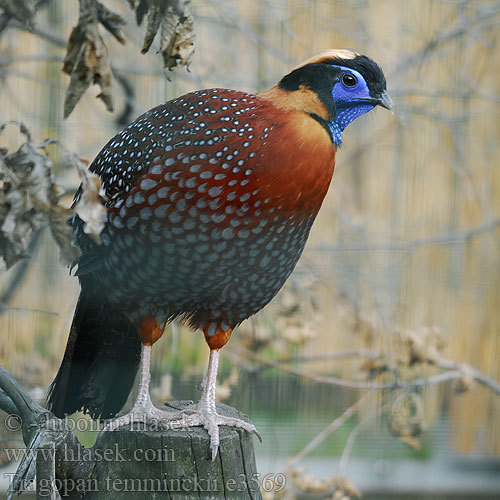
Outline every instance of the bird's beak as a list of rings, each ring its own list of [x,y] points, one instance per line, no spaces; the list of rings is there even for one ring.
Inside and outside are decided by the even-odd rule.
[[[384,91],[377,100],[377,104],[389,110],[393,115],[394,113],[394,106],[392,100],[386,91]]]

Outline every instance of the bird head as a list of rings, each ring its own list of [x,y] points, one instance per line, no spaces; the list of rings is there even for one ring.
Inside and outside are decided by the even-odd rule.
[[[381,106],[393,112],[393,103],[386,90],[386,80],[380,67],[370,58],[350,50],[341,49],[339,50],[328,50],[305,61],[280,81],[277,88],[287,93],[289,98],[294,95],[295,99],[291,99],[295,108],[307,112],[314,118],[322,123],[330,134],[333,143],[337,146],[342,142],[342,133],[348,124],[358,117],[366,113],[377,106]]]

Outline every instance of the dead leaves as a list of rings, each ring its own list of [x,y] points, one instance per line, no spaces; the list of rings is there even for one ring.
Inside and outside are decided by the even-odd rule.
[[[361,372],[365,375],[365,379],[372,380],[386,372],[392,375],[399,376],[403,373],[409,375],[411,371],[426,365],[432,365],[441,358],[445,343],[437,327],[433,326],[426,326],[418,328],[400,331],[394,331],[390,333],[391,345],[391,350],[376,357],[369,358],[362,363],[361,368]]]
[[[193,17],[190,14],[178,13],[170,7],[166,15],[163,20],[161,30],[161,44],[160,48],[163,58],[165,68],[171,69],[178,65],[189,66],[194,50],[195,37]]]
[[[333,495],[332,500],[350,500],[356,498],[361,498],[362,495],[353,483],[346,477],[343,476],[335,478],[335,483],[336,489]]]
[[[320,327],[318,319],[317,289],[319,283],[317,279],[305,273],[301,273],[299,268],[285,284],[280,292],[269,307],[255,317],[238,327],[242,333],[239,337],[241,344],[251,351],[256,351],[270,346],[275,352],[286,356],[290,351],[306,344],[316,337]]]
[[[401,335],[400,340],[402,344],[402,348],[406,355],[406,359],[402,361],[410,365],[417,363],[431,363],[442,357],[442,352],[445,346],[445,343],[437,327],[429,327],[425,326],[417,329],[405,331]]]
[[[96,2],[97,17],[99,21],[105,28],[108,31],[112,34],[119,43],[125,44],[126,42],[122,29],[126,24],[125,20],[119,15],[115,13],[99,2]]]
[[[65,119],[70,114],[83,94],[92,83],[99,85],[102,90],[98,96],[104,103],[109,111],[113,111],[112,86],[112,80],[110,62],[107,48],[98,30],[98,22],[102,22],[105,27],[110,30],[119,41],[124,42],[123,36],[120,31],[125,22],[121,17],[111,11],[95,0],[80,0],[80,16],[78,24],[72,31],[69,39],[67,51],[64,62],[63,71],[72,77],[66,93],[64,105],[64,115]]]
[[[345,476],[332,477],[327,479],[320,479],[308,473],[306,468],[294,468],[289,471],[287,475],[291,482],[294,490],[298,490],[300,497],[305,496],[310,496],[316,498],[326,498],[325,495],[334,500],[350,500],[356,498],[360,498],[361,494],[352,482]]]
[[[80,255],[79,250],[74,241],[74,234],[67,222],[76,212],[84,222],[84,231],[97,242],[101,242],[99,235],[104,223],[105,209],[102,203],[102,192],[99,178],[90,172],[82,160],[72,153],[68,153],[68,161],[78,169],[82,180],[82,190],[79,201],[76,205],[74,211],[59,204],[61,190],[55,182],[52,160],[45,150],[46,146],[57,141],[49,139],[36,146],[23,123],[9,122],[0,126],[0,134],[8,124],[17,124],[26,140],[17,151],[10,153],[4,148],[0,148],[0,253],[8,269],[26,255],[26,240],[30,233],[48,225],[60,250],[61,261],[68,266]]]
[[[44,225],[45,217],[51,206],[57,203],[57,192],[52,173],[52,163],[49,157],[41,151],[39,147],[35,146],[28,131],[23,124],[16,123],[27,140],[16,151],[9,154],[8,149],[0,149],[0,252],[8,269],[26,254],[26,240],[29,233],[39,229]],[[7,124],[0,126],[0,133],[4,131]]]
[[[425,428],[423,405],[422,397],[418,394],[414,393],[404,393],[396,398],[390,407],[388,414],[388,426],[390,433],[415,450],[419,450],[421,446],[421,438]]]
[[[70,35],[63,67],[63,71],[70,76],[70,83],[66,92],[64,104],[64,118],[68,117],[90,85],[95,84],[101,88],[98,98],[102,100],[108,111],[113,112],[112,76],[111,63],[107,46],[99,31],[100,24],[121,44],[125,44],[126,40],[123,30],[126,23],[123,17],[111,10],[98,0],[79,0],[80,5],[78,25],[73,29]],[[189,11],[190,0],[128,0],[129,5],[135,12],[138,26],[147,17],[146,31],[142,50],[143,54],[149,51],[155,37],[160,31],[160,51],[163,57],[164,67],[170,70],[176,66],[189,66],[195,46],[194,20]],[[0,8],[8,15],[32,27],[36,11],[33,0],[0,0]]]
[[[160,30],[160,49],[164,62],[164,67],[170,69],[179,65],[189,66],[195,46],[194,20],[188,9],[191,0],[169,0],[165,1],[157,0],[129,0],[129,4],[136,12],[136,18],[139,26],[147,13],[147,24],[142,53],[147,53],[156,35]]]
[[[0,0],[0,8],[4,10],[7,15],[13,17],[23,24],[26,23],[30,27],[32,27],[34,23],[34,18],[36,13],[36,9],[33,0]]]
[[[463,374],[463,376],[455,381],[454,387],[455,393],[460,394],[466,392],[473,388],[476,384],[474,373],[471,367],[465,364],[461,364],[460,369]]]
[[[71,32],[64,62],[63,71],[72,77],[66,93],[64,107],[64,118],[68,117],[82,96],[92,83],[98,85],[101,91],[97,97],[103,101],[108,111],[113,111],[112,79],[111,64],[107,47],[99,31],[99,24],[112,34],[119,43],[125,44],[125,37],[122,30],[126,23],[124,19],[97,0],[80,0],[80,9],[78,25]],[[142,53],[147,53],[158,31],[160,31],[160,48],[164,61],[165,68],[171,69],[178,65],[189,65],[194,49],[195,36],[193,19],[188,10],[189,0],[128,0],[129,5],[136,11],[136,22],[140,25],[145,15],[147,17],[147,24]]]

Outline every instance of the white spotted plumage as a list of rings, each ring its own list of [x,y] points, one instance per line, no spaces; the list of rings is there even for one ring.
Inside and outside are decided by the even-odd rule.
[[[293,269],[303,249],[313,218],[276,213],[271,219],[277,205],[269,196],[261,197],[260,179],[269,167],[263,158],[263,152],[273,140],[272,134],[278,131],[275,123],[263,119],[253,120],[258,113],[265,116],[264,103],[255,96],[239,92],[214,90],[192,93],[147,112],[109,142],[90,167],[101,178],[108,202],[108,220],[102,235],[103,246],[91,248],[100,255],[102,263],[99,277],[109,296],[132,319],[151,315],[161,322],[179,315],[190,318],[192,323],[214,332],[223,325],[227,328],[234,326],[260,309],[275,295]]]

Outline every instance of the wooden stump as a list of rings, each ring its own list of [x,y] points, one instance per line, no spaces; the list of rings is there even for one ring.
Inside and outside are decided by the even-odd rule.
[[[131,430],[127,428],[101,434],[92,449],[79,448],[78,456],[71,450],[71,454],[59,449],[56,457],[57,485],[63,498],[84,498],[90,500],[103,500],[126,499],[130,500],[165,499],[173,500],[198,499],[261,499],[253,446],[253,438],[246,431],[220,426],[220,447],[215,462],[211,461],[208,433],[200,427],[183,430]],[[218,403],[217,408],[220,414],[242,418],[247,418],[232,407]],[[166,408],[189,409],[193,402],[172,402]]]

